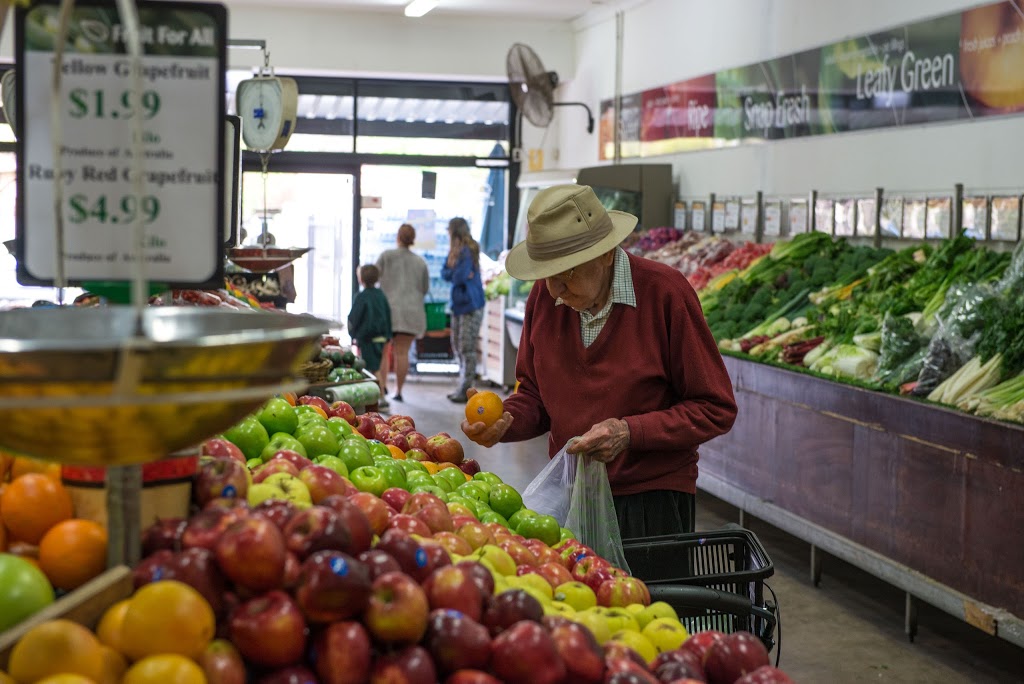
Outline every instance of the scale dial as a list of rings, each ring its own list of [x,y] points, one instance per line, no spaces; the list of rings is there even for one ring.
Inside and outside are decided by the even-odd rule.
[[[242,121],[242,138],[247,148],[252,151],[261,152],[270,152],[282,150],[286,145],[295,127],[297,116],[298,90],[296,82],[290,78],[259,76],[240,82],[236,92],[236,107],[238,115]]]

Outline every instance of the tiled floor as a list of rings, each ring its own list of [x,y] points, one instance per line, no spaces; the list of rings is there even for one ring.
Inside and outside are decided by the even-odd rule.
[[[918,636],[912,645],[903,634],[903,593],[836,559],[826,558],[821,587],[814,588],[809,579],[809,545],[748,516],[745,525],[757,534],[775,564],[775,574],[768,582],[776,593],[781,611],[781,667],[798,683],[892,682],[929,684],[948,683],[1024,682],[1024,651],[985,634],[927,605],[920,606]],[[436,376],[412,376],[403,392],[405,402],[391,402],[391,413],[409,413],[427,435],[444,430],[459,437],[464,408],[444,398],[454,388],[454,379]],[[464,439],[468,455],[522,491],[547,460],[546,436],[530,441],[484,449]],[[698,529],[713,529],[738,519],[738,511],[727,504],[702,493],[698,498]]]

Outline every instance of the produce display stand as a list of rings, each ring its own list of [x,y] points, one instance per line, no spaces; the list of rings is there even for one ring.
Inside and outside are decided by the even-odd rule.
[[[377,383],[377,377],[365,369],[359,371],[363,377],[359,379],[340,381],[318,382],[308,384],[303,393],[307,395],[319,397],[329,402],[334,401],[334,395],[330,390],[333,388],[349,386],[366,382]],[[377,402],[373,402],[368,404],[352,405],[357,414],[378,411],[378,406]]]
[[[731,432],[702,446],[700,488],[811,544],[811,577],[816,585],[822,576],[822,550],[861,568],[906,592],[906,633],[911,640],[916,634],[916,600],[923,600],[990,634],[1024,647],[1024,587],[1021,583],[1024,547],[1010,540],[1007,532],[1024,528],[1024,451],[1024,427],[988,420],[918,401],[844,385],[800,373],[729,356],[724,359],[732,380],[740,413]]]

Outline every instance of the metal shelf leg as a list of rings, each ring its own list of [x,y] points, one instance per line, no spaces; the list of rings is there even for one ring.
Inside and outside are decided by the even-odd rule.
[[[817,587],[820,585],[822,573],[822,559],[821,554],[817,547],[812,544],[810,547],[810,578],[813,586]]]
[[[918,629],[918,612],[917,599],[909,592],[905,594],[905,631],[909,642],[913,643],[915,639]]]
[[[738,523],[740,527],[745,527],[745,523],[746,513],[741,507],[738,511]]]

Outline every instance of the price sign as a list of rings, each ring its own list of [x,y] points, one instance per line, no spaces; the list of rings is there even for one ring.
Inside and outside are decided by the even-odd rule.
[[[766,236],[777,236],[781,234],[781,228],[782,208],[781,201],[772,201],[766,202],[764,206],[764,223],[763,234]]]
[[[133,232],[138,220],[145,229],[146,278],[151,281],[190,288],[223,284],[222,248],[226,222],[225,91],[226,8],[218,4],[143,0],[138,3],[143,54],[140,66],[142,92],[134,91],[136,73],[126,47],[126,30],[113,2],[79,1],[72,13],[63,61],[61,90],[55,100],[50,91],[58,8],[56,0],[42,0],[16,14],[17,113],[23,129],[18,150],[18,280],[25,284],[51,285],[56,278],[56,212],[60,211],[64,226],[64,272],[70,285],[90,280],[130,281],[135,258]],[[60,179],[55,172],[51,107],[60,112]],[[135,151],[141,149],[144,192],[135,196]],[[63,197],[60,208],[55,206],[55,181],[61,182]],[[136,133],[139,120],[143,131],[139,140]]]
[[[712,205],[712,233],[719,234],[724,232],[726,228],[726,204],[723,202],[714,202]]]
[[[691,205],[691,210],[690,223],[693,230],[698,231],[705,231],[706,215],[705,202],[693,202]]]
[[[754,235],[756,233],[757,221],[757,205],[755,200],[746,200],[742,202],[740,219],[741,229],[742,234]]]
[[[788,215],[789,221],[789,235],[794,235],[806,233],[808,229],[808,202],[801,200],[794,200],[790,202]]]
[[[740,210],[740,202],[737,200],[728,200],[725,205],[725,223],[724,227],[726,231],[734,231],[739,228]]]

